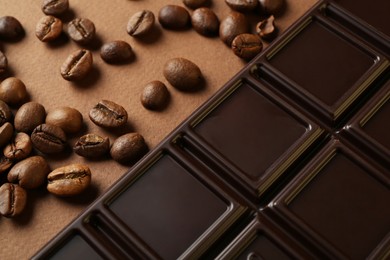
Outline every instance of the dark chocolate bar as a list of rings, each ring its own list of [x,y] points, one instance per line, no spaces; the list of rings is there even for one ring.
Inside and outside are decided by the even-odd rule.
[[[149,153],[103,195],[32,258],[70,259],[77,252],[77,257],[112,259],[173,259],[177,258],[258,259],[385,259],[390,257],[390,122],[390,41],[389,0],[364,1],[336,0],[319,2],[261,54],[254,59],[186,120],[159,145]]]

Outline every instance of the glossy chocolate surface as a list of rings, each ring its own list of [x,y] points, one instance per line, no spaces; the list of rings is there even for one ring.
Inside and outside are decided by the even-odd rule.
[[[50,259],[56,260],[79,259],[103,259],[82,237],[78,235],[75,235],[67,241],[61,248],[50,257]]]

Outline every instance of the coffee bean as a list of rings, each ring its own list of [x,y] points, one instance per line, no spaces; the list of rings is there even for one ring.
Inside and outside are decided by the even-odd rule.
[[[84,18],[77,18],[68,23],[67,32],[70,38],[76,42],[84,45],[90,43],[91,41],[94,37],[96,32],[95,31],[95,26],[93,22],[88,19]]]
[[[262,39],[267,40],[271,40],[276,37],[278,29],[277,31],[277,29],[274,22],[274,17],[272,14],[270,17],[264,20],[259,22],[256,26],[256,32]]]
[[[24,30],[21,24],[15,17],[9,16],[3,16],[5,17],[0,17],[0,39],[7,40],[15,40],[19,38],[24,35]]]
[[[7,171],[12,165],[14,163],[3,155],[1,155],[0,158],[0,174]]]
[[[219,20],[215,13],[209,8],[203,7],[197,9],[192,13],[191,18],[192,25],[195,30],[196,31],[200,34],[206,36],[213,36],[218,34],[219,26]]]
[[[221,22],[219,30],[219,35],[222,41],[230,47],[233,40],[236,36],[240,34],[247,33],[249,29],[248,23],[246,17],[242,14],[238,12],[234,12],[229,13]]]
[[[43,16],[38,22],[36,28],[35,33],[38,39],[43,42],[48,42],[57,39],[60,35],[62,31],[62,21],[57,18],[53,16]]]
[[[111,101],[107,100],[102,100],[89,111],[89,116],[92,122],[99,126],[107,128],[117,128],[123,126],[127,121],[128,115],[126,110],[121,106]]]
[[[81,164],[73,164],[58,168],[51,172],[47,175],[48,183],[47,188],[49,192],[55,195],[63,197],[78,195],[88,188],[90,184],[91,180],[91,172],[88,166]]]
[[[19,105],[25,101],[26,101],[28,95],[25,84],[19,79],[14,77],[10,77],[1,82],[0,85],[0,100],[1,100],[7,103],[8,105],[13,106]]]
[[[4,216],[5,217],[14,217],[18,215],[24,210],[26,203],[27,198],[27,194],[25,190],[19,186],[14,184],[8,183],[4,183],[0,188],[0,214]]]
[[[138,12],[131,16],[131,17],[128,22],[127,27],[127,31],[129,35],[134,36],[144,35],[150,31],[154,25],[155,21],[155,17],[153,13],[151,11],[147,10],[143,10]]]
[[[0,148],[1,148],[5,145],[9,143],[13,135],[14,129],[11,123],[7,122],[0,126]]]
[[[225,0],[225,2],[228,6],[234,10],[241,12],[246,12],[254,10],[257,6],[258,4],[258,0]]]
[[[209,0],[183,0],[183,2],[188,8],[195,9],[206,5]]]
[[[103,60],[108,63],[120,63],[125,62],[131,59],[134,55],[132,48],[128,43],[124,41],[118,40],[119,41],[115,41],[107,43],[102,46],[100,50],[100,55]]]
[[[92,68],[93,60],[91,52],[87,50],[83,49],[82,50],[78,50],[68,56],[64,63],[62,65],[60,71],[62,76],[65,80],[72,81],[76,81],[84,79],[89,72],[90,72]]]
[[[142,135],[135,133],[129,133],[121,136],[116,139],[113,144],[110,151],[111,156],[115,161],[126,164],[127,163],[134,163],[147,153],[148,148]]]
[[[244,59],[249,60],[253,58],[258,54],[260,53],[263,47],[262,41],[258,35],[250,34],[241,34],[237,36],[233,39],[232,45],[232,49],[235,54],[239,57]]]
[[[163,82],[159,81],[152,81],[147,84],[144,88],[142,93],[141,94],[141,102],[144,107],[151,110],[160,110],[164,108],[167,104],[169,99],[169,93],[167,88]]]
[[[60,107],[49,111],[46,117],[46,124],[54,125],[59,127],[67,134],[74,134],[78,132],[82,129],[83,123],[83,117],[81,113],[76,109],[69,107]]]
[[[43,12],[48,15],[54,15],[54,16],[63,14],[64,12],[68,10],[69,6],[69,4],[68,0],[43,0],[42,7],[41,7]]]
[[[12,116],[12,113],[9,107],[5,102],[0,99],[0,126],[4,124],[5,123],[10,121]],[[0,92],[1,94],[1,89]]]
[[[259,3],[261,8],[264,13],[269,14],[277,14],[281,13],[284,9],[286,4],[285,1],[286,0],[259,0]]]
[[[15,115],[14,122],[15,130],[20,132],[24,132],[29,134],[39,125],[44,123],[45,122],[46,112],[44,107],[40,104],[32,101],[33,102],[28,102],[22,105],[17,111]]]
[[[12,167],[7,176],[8,181],[12,183],[18,183],[21,188],[28,189],[34,189],[39,187],[43,185],[50,170],[49,166],[45,159],[41,156],[32,156],[17,163]]]
[[[95,134],[87,134],[83,136],[79,138],[79,139],[75,144],[73,148],[74,152],[79,155],[88,158],[95,158],[103,156],[107,154],[109,154],[108,153],[110,149],[110,145],[109,138],[100,136]]]
[[[31,136],[31,140],[34,147],[38,150],[43,153],[49,154],[58,153],[64,150],[66,146],[66,136],[64,131],[60,127],[52,125],[46,124],[41,124],[35,128]]]
[[[198,66],[192,62],[184,58],[173,58],[167,62],[164,66],[163,73],[164,76],[172,86],[180,90],[186,91],[190,91],[195,90],[202,87],[203,81],[203,77],[201,72]]]
[[[32,150],[32,143],[29,135],[25,133],[21,132],[19,132],[11,142],[11,143],[6,146],[3,151],[5,157],[11,160],[12,161],[16,161],[21,160],[28,157]]]
[[[164,28],[169,29],[176,30],[180,30],[188,28],[190,24],[190,16],[187,10],[184,8],[180,6],[174,5],[166,5],[160,9],[158,17],[159,22]]]
[[[0,51],[0,75],[4,73],[7,70],[8,66],[8,62],[6,57],[4,53]]]

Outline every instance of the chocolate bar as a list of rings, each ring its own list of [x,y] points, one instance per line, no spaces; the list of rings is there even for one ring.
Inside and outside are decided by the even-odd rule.
[[[384,0],[377,0],[367,5],[366,1],[337,0],[319,2],[262,53],[252,61],[188,118],[159,145],[149,153],[115,184],[32,258],[70,259],[76,253],[87,258],[146,259],[201,258],[232,259],[281,259],[302,258],[356,259],[360,258],[385,259],[390,257],[390,150],[389,125],[390,73],[390,25],[387,15],[390,3]]]

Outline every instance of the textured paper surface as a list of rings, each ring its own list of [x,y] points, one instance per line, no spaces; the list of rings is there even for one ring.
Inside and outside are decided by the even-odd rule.
[[[65,37],[61,40],[50,44],[40,42],[35,36],[35,27],[37,22],[43,15],[40,0],[0,0],[0,16],[10,15],[16,17],[22,24],[26,32],[25,38],[17,42],[0,42],[0,48],[8,58],[10,69],[10,75],[20,78],[26,85],[31,99],[44,105],[47,111],[60,106],[69,106],[77,109],[83,114],[85,127],[83,131],[76,135],[67,137],[71,146],[81,134],[92,133],[109,136],[112,143],[120,133],[137,131],[143,135],[151,149],[164,139],[168,134],[242,68],[245,63],[233,54],[231,50],[218,38],[207,38],[198,34],[192,29],[184,31],[169,31],[164,29],[157,23],[153,33],[142,39],[136,39],[129,36],[126,31],[126,25],[129,18],[133,13],[145,9],[151,10],[157,16],[159,9],[166,4],[183,5],[181,0],[140,0],[136,1],[122,0],[104,0],[96,1],[84,0],[70,1],[71,10],[62,18],[66,22],[75,17],[83,17],[92,20],[95,24],[97,32],[97,41],[86,48],[93,52],[94,69],[87,79],[77,84],[67,82],[60,77],[59,69],[66,57],[80,46]],[[28,191],[28,205],[22,216],[14,219],[0,218],[0,229],[1,259],[28,259],[69,223],[83,210],[119,178],[128,171],[129,166],[123,166],[111,160],[91,161],[71,153],[61,156],[47,158],[52,169],[71,163],[86,163],[92,170],[92,187],[80,197],[64,199],[53,196],[43,189]],[[164,64],[169,58],[184,57],[194,62],[200,67],[207,82],[204,90],[193,93],[183,93],[172,88],[163,77],[162,70]],[[96,126],[88,119],[88,111],[101,99],[111,100],[123,106],[129,113],[128,125],[124,130],[111,133]],[[167,84],[171,95],[170,105],[163,111],[154,112],[144,109],[139,100],[144,85],[153,80],[160,80]],[[100,44],[113,40],[123,40],[131,44],[136,55],[135,60],[129,64],[119,65],[109,65],[103,62],[99,55]],[[287,0],[287,8],[284,14],[276,18],[277,25],[282,32],[295,21],[317,1],[314,0]],[[212,0],[210,6],[221,20],[230,10],[222,0]],[[253,30],[258,17],[250,14]]]

